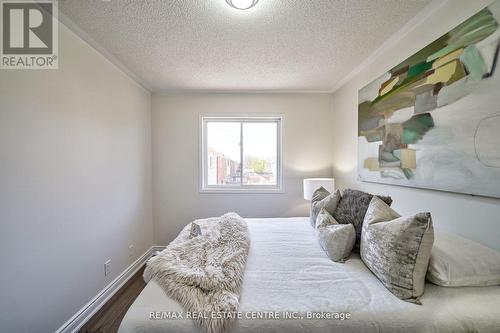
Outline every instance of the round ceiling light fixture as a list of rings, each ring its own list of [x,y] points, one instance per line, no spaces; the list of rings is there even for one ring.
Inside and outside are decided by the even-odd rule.
[[[227,3],[232,7],[236,9],[243,10],[249,9],[257,4],[259,0],[226,0]]]

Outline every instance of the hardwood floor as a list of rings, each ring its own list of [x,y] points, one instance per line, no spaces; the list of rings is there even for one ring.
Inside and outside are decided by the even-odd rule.
[[[142,277],[143,272],[145,267],[142,267],[105,305],[80,329],[79,333],[116,333],[122,320],[128,309],[146,285]]]

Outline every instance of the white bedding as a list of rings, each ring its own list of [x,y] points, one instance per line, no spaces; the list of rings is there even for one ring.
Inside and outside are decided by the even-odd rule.
[[[240,303],[240,310],[242,317],[228,333],[254,332],[258,333],[331,332],[407,332],[500,332],[500,286],[485,287],[444,288],[428,283],[420,305],[404,302],[393,296],[365,266],[358,256],[352,256],[345,264],[332,262],[320,247],[307,218],[272,218],[266,219],[247,219],[251,240],[250,251],[246,268]],[[158,284],[151,280],[128,311],[121,324],[119,333],[141,332],[146,333],[161,332],[168,333],[199,332],[190,319],[150,319],[150,312],[183,312],[182,306],[168,298]],[[350,312],[350,320],[320,319],[290,319],[284,320],[262,319],[245,319],[246,316],[263,315],[262,311],[273,312],[283,315],[283,311],[288,311],[296,317],[307,316],[307,312],[313,312],[319,315],[337,312]]]

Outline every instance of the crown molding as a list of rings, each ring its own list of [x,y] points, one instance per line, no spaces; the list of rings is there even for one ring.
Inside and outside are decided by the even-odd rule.
[[[278,89],[274,90],[262,90],[258,89],[254,90],[245,89],[241,90],[233,89],[228,90],[220,89],[172,89],[158,90],[151,87],[143,80],[130,70],[119,60],[114,55],[109,52],[87,33],[75,24],[69,17],[59,10],[59,21],[98,52],[112,64],[144,89],[153,94],[161,95],[178,94],[332,94],[342,87],[365,69],[374,63],[382,54],[402,40],[408,34],[415,29],[442,7],[451,0],[434,0],[426,6],[414,17],[410,20],[399,30],[385,41],[385,42],[331,88],[326,90],[282,90]]]
[[[225,90],[216,89],[212,90],[200,89],[174,89],[170,90],[166,90],[154,91],[152,93],[157,96],[172,95],[239,95],[260,95],[264,94],[273,95],[289,95],[298,94],[296,95],[305,94],[318,94],[330,95],[332,91],[326,90],[253,90],[245,89],[239,90],[235,89]]]
[[[437,11],[450,1],[448,0],[434,0],[426,6],[414,17],[410,20],[400,29],[390,37],[378,48],[373,52],[363,61],[350,72],[334,85],[330,92],[333,94],[365,69],[371,65],[385,52],[399,43],[408,34],[412,31],[417,28]]]
[[[153,91],[149,85],[143,80],[130,70],[119,60],[112,54],[108,51],[87,33],[83,30],[77,25],[66,15],[59,9],[58,18],[59,22],[65,26],[76,35],[79,37],[91,47],[94,49],[107,60],[119,70],[148,92],[152,93]]]

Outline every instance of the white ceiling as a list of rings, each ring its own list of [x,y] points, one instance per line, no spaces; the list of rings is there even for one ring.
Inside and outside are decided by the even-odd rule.
[[[425,7],[432,0],[260,0],[254,8],[244,11],[233,9],[223,0],[91,0],[60,0],[59,7],[68,25],[81,35],[85,35],[98,44],[98,48],[129,72],[147,88],[154,92],[186,91],[331,91],[334,86]]]

